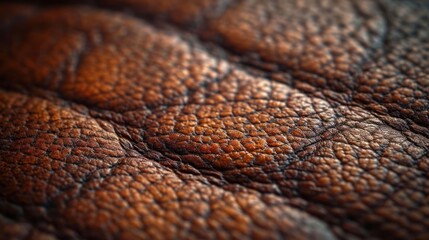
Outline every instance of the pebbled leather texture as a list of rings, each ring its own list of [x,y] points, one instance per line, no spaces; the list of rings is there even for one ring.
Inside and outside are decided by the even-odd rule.
[[[278,0],[263,1],[249,0],[130,0],[82,1],[46,1],[0,4],[0,234],[5,239],[361,239],[428,239],[429,235],[429,6],[426,1]]]

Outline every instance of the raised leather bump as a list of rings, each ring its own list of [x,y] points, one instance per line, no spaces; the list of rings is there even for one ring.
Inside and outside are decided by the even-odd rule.
[[[299,238],[382,238],[388,235],[396,239],[423,238],[428,234],[428,159],[425,42],[427,32],[424,27],[427,9],[421,6],[394,2],[341,2],[335,9],[332,2],[298,2],[221,1],[183,2],[178,13],[150,1],[92,3],[88,6],[2,5],[1,45],[0,64],[1,91],[0,204],[1,222],[19,230],[0,229],[4,233],[17,238],[95,238],[99,239],[170,238]],[[127,8],[142,18],[112,11]],[[207,7],[218,6],[217,14],[208,14]],[[282,48],[286,43],[296,47]],[[405,15],[416,10],[413,16]],[[296,36],[305,36],[305,41]]]

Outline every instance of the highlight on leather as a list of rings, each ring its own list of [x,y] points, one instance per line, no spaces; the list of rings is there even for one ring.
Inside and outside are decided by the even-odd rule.
[[[425,1],[373,0],[267,0],[130,0],[42,1],[4,1],[0,6],[0,238],[11,239],[429,239],[429,4]]]

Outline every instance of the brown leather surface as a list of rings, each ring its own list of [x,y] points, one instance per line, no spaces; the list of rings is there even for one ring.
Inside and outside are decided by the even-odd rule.
[[[5,239],[308,239],[428,239],[429,234],[429,5],[424,1],[338,1],[174,0],[110,0],[65,2],[45,1],[18,4],[2,3],[0,9],[0,234]]]

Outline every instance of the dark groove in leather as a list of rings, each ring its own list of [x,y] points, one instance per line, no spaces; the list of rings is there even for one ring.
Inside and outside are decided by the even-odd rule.
[[[19,17],[2,19],[0,43],[5,48],[0,53],[1,118],[0,177],[0,223],[10,227],[0,228],[4,235],[22,239],[47,237],[77,238],[262,238],[382,238],[388,234],[395,239],[425,238],[428,233],[428,135],[427,67],[425,42],[429,33],[425,29],[427,8],[394,1],[370,2],[341,2],[340,7],[350,12],[353,22],[341,12],[329,13],[331,8],[310,2],[303,6],[293,5],[300,11],[316,9],[312,16],[322,19],[309,24],[318,24],[332,32],[337,25],[325,24],[325,20],[341,21],[338,40],[331,33],[317,32],[301,42],[294,22],[301,24],[301,17],[288,9],[289,2],[238,1],[230,4],[210,1],[180,3],[183,18],[163,9],[162,2],[139,1],[121,4],[138,4],[131,9],[149,22],[109,11],[78,7],[46,8],[42,5],[36,11],[20,6],[2,6],[8,14]],[[276,27],[284,28],[287,37],[273,42]],[[295,42],[302,51],[299,55],[285,45]],[[215,15],[209,15],[210,4],[219,4]],[[243,18],[258,26],[247,30]],[[194,16],[187,4],[197,4]],[[276,55],[272,48],[280,47],[283,55]],[[260,17],[246,18],[258,9]],[[259,25],[269,18],[271,24]]]

